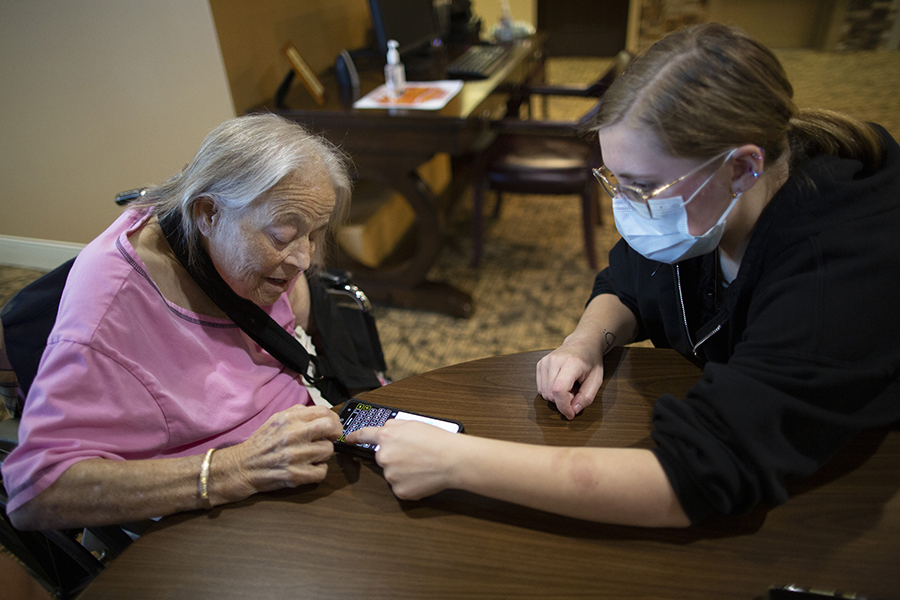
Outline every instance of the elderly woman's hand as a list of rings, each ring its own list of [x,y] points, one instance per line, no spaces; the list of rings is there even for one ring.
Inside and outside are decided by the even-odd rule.
[[[327,473],[326,460],[334,453],[333,442],[342,435],[342,426],[337,415],[327,407],[298,405],[274,415],[243,443],[222,450],[216,455],[230,453],[236,461],[237,467],[221,475],[226,479],[232,479],[234,486],[222,486],[222,490],[231,488],[237,497],[212,499],[222,501],[236,501],[254,493],[322,481]],[[211,482],[215,483],[216,477],[211,474]],[[216,492],[214,485],[210,496]]]
[[[454,486],[452,469],[454,452],[461,436],[424,423],[391,419],[382,427],[360,429],[348,435],[346,441],[352,444],[375,444],[381,446],[376,453],[376,462],[383,468],[385,477],[398,499],[417,500]]]

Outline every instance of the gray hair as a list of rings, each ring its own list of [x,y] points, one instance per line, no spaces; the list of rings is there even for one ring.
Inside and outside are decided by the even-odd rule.
[[[298,123],[273,114],[256,114],[234,118],[222,123],[208,135],[191,161],[184,169],[160,185],[149,188],[141,199],[131,204],[135,207],[154,207],[158,217],[162,218],[173,211],[180,211],[184,240],[189,251],[189,259],[193,264],[201,245],[201,236],[194,218],[194,203],[201,198],[207,198],[223,209],[240,211],[292,172],[324,168],[337,197],[329,224],[332,228],[344,218],[348,209],[352,187],[348,171],[349,161],[342,151],[322,137],[314,134]],[[324,253],[323,244],[318,244],[312,260],[314,265],[321,265]]]

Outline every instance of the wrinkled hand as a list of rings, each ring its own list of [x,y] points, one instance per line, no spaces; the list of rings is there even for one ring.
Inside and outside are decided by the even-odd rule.
[[[596,340],[585,340],[570,336],[561,346],[540,360],[536,368],[536,377],[537,389],[543,398],[555,404],[560,413],[570,420],[592,403],[602,383],[604,370],[600,345]],[[575,391],[576,383],[580,386]]]
[[[239,453],[238,463],[243,485],[250,487],[245,497],[257,492],[295,486],[322,481],[327,473],[326,461],[334,452],[332,441],[342,436],[342,426],[337,415],[326,407],[297,405],[274,415],[244,442],[232,448]]]
[[[395,495],[400,499],[417,500],[450,487],[450,468],[452,448],[459,435],[445,431],[437,427],[419,422],[390,420],[382,427],[360,429],[348,435],[346,441],[353,444],[362,444],[366,443],[380,445],[375,457]]]

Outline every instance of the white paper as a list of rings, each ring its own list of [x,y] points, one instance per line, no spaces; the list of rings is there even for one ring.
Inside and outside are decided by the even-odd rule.
[[[355,109],[394,109],[398,108],[418,110],[438,110],[444,107],[462,88],[463,82],[459,80],[443,80],[441,81],[417,82],[407,82],[402,95],[396,99],[392,99],[388,93],[386,85],[381,85],[353,104]]]

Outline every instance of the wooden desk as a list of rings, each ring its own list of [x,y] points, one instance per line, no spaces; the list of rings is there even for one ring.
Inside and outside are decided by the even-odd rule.
[[[887,600],[898,597],[900,553],[900,430],[867,433],[852,444],[784,506],[731,519],[717,519],[688,530],[651,530],[586,523],[452,490],[419,502],[398,501],[374,465],[341,455],[331,459],[328,477],[321,485],[266,494],[210,511],[176,515],[165,519],[120,556],[89,587],[79,600],[114,598],[413,598],[633,598],[750,599],[762,597],[770,584],[792,584],[849,591]],[[551,445],[650,447],[649,418],[654,399],[664,392],[685,392],[699,372],[674,352],[637,347],[609,355],[607,381],[597,401],[572,423],[563,420],[535,395],[534,366],[542,351],[464,363],[403,380],[363,396],[370,401],[462,419],[469,434]]]
[[[442,222],[446,199],[439,199],[415,171],[437,153],[447,153],[456,158],[477,154],[486,147],[494,135],[490,130],[490,122],[505,115],[507,103],[517,87],[535,75],[541,67],[542,36],[536,37],[513,44],[509,59],[487,80],[467,82],[446,107],[438,111],[392,110],[354,110],[347,90],[340,90],[333,79],[325,79],[327,104],[317,106],[300,83],[295,83],[285,102],[286,107],[278,107],[273,100],[261,108],[307,125],[344,149],[351,157],[360,179],[376,181],[394,189],[404,196],[413,208],[416,218],[414,248],[404,259],[376,269],[365,266],[340,253],[335,258],[335,265],[350,269],[356,281],[373,300],[404,307],[429,309],[461,317],[468,317],[473,309],[471,296],[446,284],[428,281],[426,277],[442,246],[444,233]],[[384,82],[383,72],[360,72],[360,95],[364,95]],[[457,194],[466,177],[455,168],[455,184],[447,196]],[[436,73],[443,73],[439,62]]]

